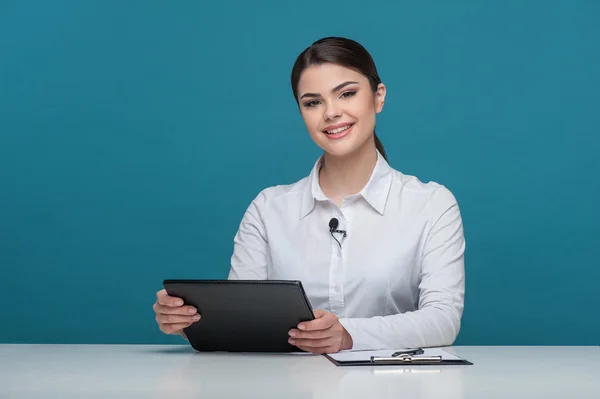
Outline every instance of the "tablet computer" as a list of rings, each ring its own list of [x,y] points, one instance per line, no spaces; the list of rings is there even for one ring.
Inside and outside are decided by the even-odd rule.
[[[181,298],[185,305],[191,305],[198,309],[202,319],[183,330],[195,351],[259,352],[301,352],[299,348],[288,343],[290,329],[295,328],[301,322],[315,319],[312,308],[300,281],[274,280],[164,280],[163,284],[168,295]]]

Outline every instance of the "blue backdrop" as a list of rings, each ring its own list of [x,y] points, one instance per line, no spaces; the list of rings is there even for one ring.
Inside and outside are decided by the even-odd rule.
[[[247,204],[267,185],[291,183],[307,175],[320,152],[308,136],[292,96],[288,75],[297,54],[321,36],[340,35],[357,39],[372,53],[388,91],[386,107],[378,120],[378,131],[395,169],[446,185],[459,198],[467,237],[467,294],[463,327],[456,344],[599,344],[600,338],[600,218],[597,206],[600,193],[598,158],[600,147],[600,1],[493,1],[383,2],[367,7],[363,1],[319,2],[318,7],[298,2],[37,1],[0,1],[0,252],[2,315],[0,342],[73,343],[171,343],[183,341],[160,333],[151,307],[163,278],[226,278],[234,235]]]

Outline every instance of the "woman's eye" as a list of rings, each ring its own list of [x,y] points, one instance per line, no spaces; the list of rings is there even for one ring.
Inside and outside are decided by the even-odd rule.
[[[321,102],[318,100],[313,100],[303,103],[304,107],[309,108],[314,107],[320,104]],[[349,92],[345,92],[339,97],[344,98],[348,98],[353,97],[356,93],[356,91],[347,91]]]

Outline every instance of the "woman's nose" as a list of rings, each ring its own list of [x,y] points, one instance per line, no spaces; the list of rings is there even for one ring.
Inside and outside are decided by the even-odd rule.
[[[329,102],[331,103],[326,103],[324,116],[325,120],[332,120],[341,116],[341,111],[339,107],[337,106],[335,102]]]

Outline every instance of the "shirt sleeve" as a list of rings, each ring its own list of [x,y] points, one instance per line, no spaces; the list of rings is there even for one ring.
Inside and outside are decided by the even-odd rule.
[[[445,186],[440,186],[433,194],[430,201],[430,229],[426,237],[421,260],[418,309],[414,311],[393,315],[368,318],[341,318],[340,322],[352,337],[354,350],[365,349],[406,348],[448,346],[452,344],[459,332],[464,306],[465,277],[464,262],[465,241],[462,220],[458,204],[453,194]]]
[[[231,266],[228,279],[233,280],[266,280],[268,276],[267,262],[268,244],[263,215],[265,207],[265,191],[263,190],[251,203],[247,209],[241,221],[237,232],[234,238],[234,248],[231,260]]]

